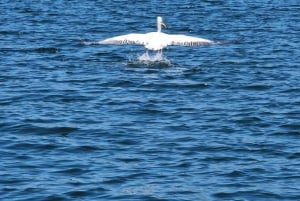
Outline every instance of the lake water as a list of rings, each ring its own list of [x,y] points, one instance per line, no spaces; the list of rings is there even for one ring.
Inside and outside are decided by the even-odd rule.
[[[0,194],[1,200],[21,201],[30,200],[46,201],[71,200],[89,201],[94,200],[181,200],[214,200],[250,200],[300,200],[300,5],[298,0],[258,1],[222,1],[218,0],[194,1],[189,0],[179,1],[78,1],[57,0],[53,1],[14,1],[2,0],[0,4],[0,134]],[[188,47],[170,46],[164,52],[164,62],[145,62],[138,59],[145,51],[142,46],[127,45],[84,45],[81,41],[96,41],[121,34],[150,32],[156,29],[156,18],[160,14],[170,29],[162,31],[171,34],[184,34],[219,41],[237,41],[223,45]]]

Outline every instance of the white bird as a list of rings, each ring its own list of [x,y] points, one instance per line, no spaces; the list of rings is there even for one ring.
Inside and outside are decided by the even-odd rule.
[[[217,42],[201,38],[183,35],[179,35],[167,34],[161,32],[161,28],[162,26],[167,29],[167,25],[163,22],[162,17],[158,16],[157,19],[157,32],[151,32],[143,34],[131,33],[132,34],[122,35],[106,39],[98,42],[98,44],[137,44],[144,45],[147,50],[152,50],[156,51],[161,50],[169,45],[173,45],[190,46],[202,45],[217,44]]]

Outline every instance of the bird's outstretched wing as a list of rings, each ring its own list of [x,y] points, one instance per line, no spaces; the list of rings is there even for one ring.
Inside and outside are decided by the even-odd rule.
[[[201,38],[189,36],[183,35],[168,35],[168,45],[172,45],[189,46],[194,46],[205,45],[216,44],[216,42],[209,40]]]
[[[137,44],[144,45],[147,41],[145,39],[145,34],[136,34],[132,33],[134,34],[130,34],[118,36],[106,39],[98,42],[98,44]]]

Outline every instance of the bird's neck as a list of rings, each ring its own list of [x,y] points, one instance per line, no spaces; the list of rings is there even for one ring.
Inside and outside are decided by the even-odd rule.
[[[157,24],[157,32],[161,32],[161,25],[158,21]]]

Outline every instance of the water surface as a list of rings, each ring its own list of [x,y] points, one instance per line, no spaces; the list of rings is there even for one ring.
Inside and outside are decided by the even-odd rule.
[[[300,172],[300,102],[299,57],[300,7],[298,1],[218,1],[134,1],[129,3],[125,1],[56,1],[1,1],[0,6],[1,19],[0,30],[0,127],[1,199],[6,200],[187,200],[299,200]],[[170,47],[164,51],[164,57],[169,62],[138,62],[138,58],[144,54],[144,48],[139,46],[82,45],[81,41],[95,41],[113,36],[132,32],[141,33],[155,30],[156,15],[162,16],[169,27],[166,33],[191,35],[218,41],[239,41],[239,43],[216,46],[188,47]]]

